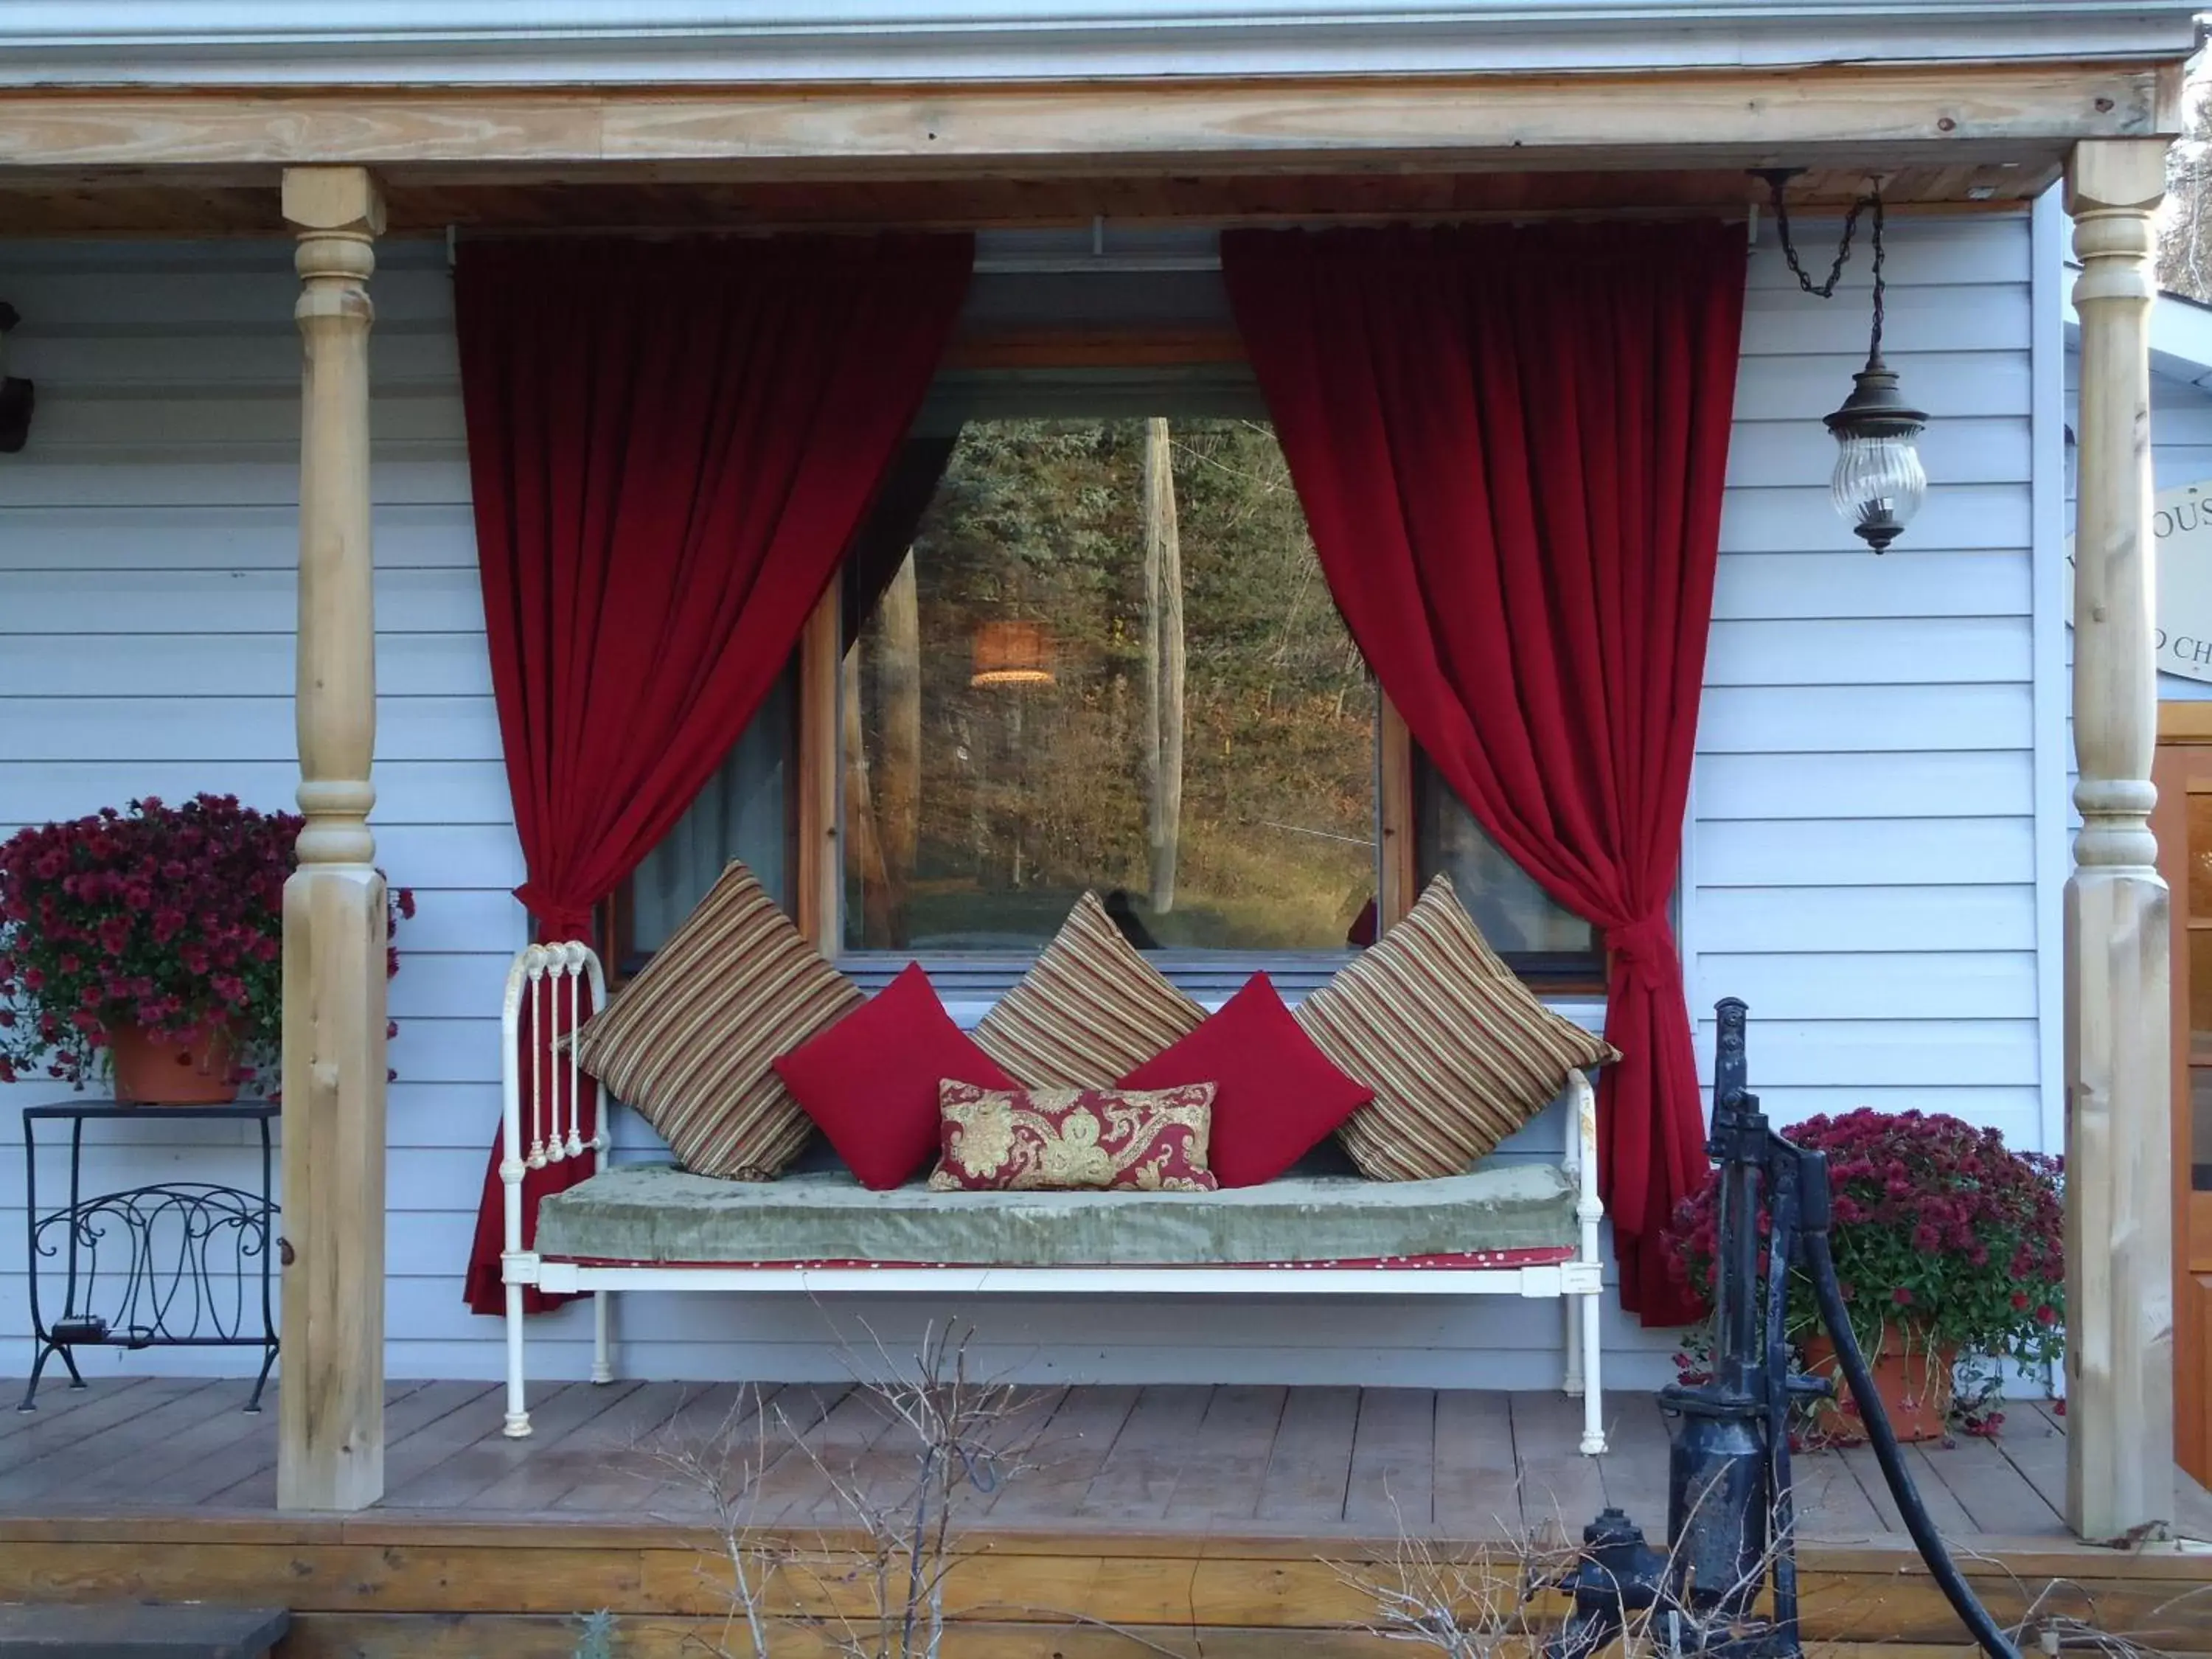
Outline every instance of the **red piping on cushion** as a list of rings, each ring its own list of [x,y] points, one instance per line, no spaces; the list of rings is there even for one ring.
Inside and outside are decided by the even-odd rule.
[[[1370,1269],[1381,1272],[1442,1270],[1498,1269],[1559,1263],[1576,1258],[1573,1246],[1547,1246],[1487,1252],[1449,1253],[1409,1256],[1289,1261],[1244,1261],[1201,1264],[1060,1263],[1033,1271],[1125,1269],[1135,1271],[1161,1271]],[[986,1270],[1022,1270],[1021,1264],[1001,1262],[887,1261],[837,1259],[797,1261],[658,1261],[544,1255],[541,1260],[586,1267],[662,1267],[702,1270],[724,1268],[808,1270],[953,1268]]]

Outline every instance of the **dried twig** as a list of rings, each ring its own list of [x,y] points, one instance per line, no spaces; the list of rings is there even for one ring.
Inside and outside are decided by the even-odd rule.
[[[718,1559],[730,1609],[720,1643],[707,1644],[718,1659],[768,1659],[774,1620],[799,1619],[815,1626],[829,1652],[850,1659],[939,1659],[948,1624],[947,1583],[959,1560],[960,1516],[1024,1470],[1034,1437],[1020,1389],[1003,1380],[976,1378],[969,1359],[969,1327],[931,1325],[913,1358],[897,1358],[869,1331],[869,1364],[850,1367],[891,1426],[865,1455],[880,1464],[886,1447],[906,1446],[909,1459],[902,1475],[878,1483],[853,1462],[834,1464],[829,1449],[751,1390],[704,1441],[665,1443],[654,1454],[678,1481],[705,1497],[721,1547]],[[860,1539],[859,1547],[800,1549],[762,1530],[763,1479],[771,1466],[793,1454],[805,1461]]]

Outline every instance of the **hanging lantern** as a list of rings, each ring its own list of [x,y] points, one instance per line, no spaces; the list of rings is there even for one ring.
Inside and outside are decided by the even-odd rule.
[[[1847,525],[1878,553],[1886,550],[1911,520],[1924,499],[1928,483],[1915,441],[1926,425],[1927,416],[1907,404],[1899,392],[1897,376],[1883,362],[1877,344],[1865,368],[1855,376],[1855,389],[1841,407],[1826,417],[1826,425],[1839,444],[1831,484],[1831,502]]]
[[[1886,311],[1884,209],[1878,185],[1850,209],[1833,264],[1824,283],[1816,285],[1803,268],[1791,240],[1784,190],[1790,170],[1765,171],[1784,257],[1804,292],[1822,299],[1833,298],[1861,215],[1871,212],[1873,297],[1869,348],[1866,366],[1854,376],[1854,390],[1841,406],[1824,419],[1839,447],[1831,481],[1831,502],[1847,525],[1878,553],[1886,550],[1911,521],[1926,496],[1927,480],[1916,443],[1929,417],[1906,403],[1881,353]]]
[[[979,624],[973,639],[973,686],[1050,685],[1054,683],[1049,638],[1042,623],[998,619]]]

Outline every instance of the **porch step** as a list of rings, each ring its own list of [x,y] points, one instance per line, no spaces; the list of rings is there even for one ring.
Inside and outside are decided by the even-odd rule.
[[[201,1604],[24,1605],[0,1605],[0,1659],[263,1659],[289,1630],[292,1614],[283,1608],[238,1608]]]

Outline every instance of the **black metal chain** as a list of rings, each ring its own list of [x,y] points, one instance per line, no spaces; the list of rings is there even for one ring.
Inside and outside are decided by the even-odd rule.
[[[1884,206],[1879,189],[1858,198],[1847,214],[1836,256],[1825,281],[1816,285],[1803,266],[1792,240],[1784,186],[1786,173],[1769,173],[1768,179],[1782,248],[1789,267],[1798,280],[1803,293],[1825,300],[1833,298],[1850,255],[1860,217],[1871,209],[1872,275],[1873,299],[1869,361],[1880,358],[1886,319]]]
[[[1886,315],[1884,207],[1878,191],[1861,202],[1860,205],[1872,205],[1872,319],[1869,362],[1870,367],[1881,359]]]
[[[1781,244],[1789,268],[1796,276],[1803,292],[1825,300],[1832,298],[1849,257],[1856,229],[1863,211],[1877,198],[1863,196],[1852,207],[1846,218],[1838,249],[1826,280],[1816,286],[1803,266],[1792,240],[1784,185],[1786,173],[1769,173],[1768,181]]]

